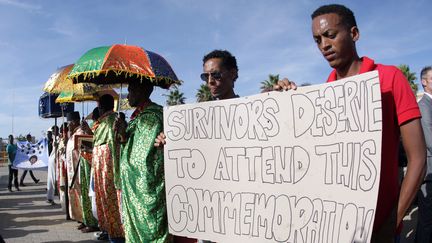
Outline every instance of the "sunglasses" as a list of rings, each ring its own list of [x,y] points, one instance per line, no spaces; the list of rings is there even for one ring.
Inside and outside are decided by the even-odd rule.
[[[210,73],[202,73],[200,76],[201,79],[206,82],[209,80],[210,76],[214,79],[219,80],[222,78],[222,73],[224,72],[214,72]]]

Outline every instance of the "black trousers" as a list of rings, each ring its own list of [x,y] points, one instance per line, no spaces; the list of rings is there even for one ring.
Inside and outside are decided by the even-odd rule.
[[[432,243],[432,182],[428,181],[423,183],[420,188],[417,195],[418,197],[418,214],[417,229],[415,238],[415,242],[420,243]]]
[[[30,175],[35,183],[39,182],[38,181],[38,179],[36,178],[31,170],[24,170],[24,171],[20,179],[20,181],[21,185],[24,181],[25,177],[28,171],[30,174]]]
[[[12,180],[14,181],[14,185],[18,190],[18,170],[13,168],[12,169],[12,165],[9,165],[9,174],[8,187],[9,189],[12,188]]]

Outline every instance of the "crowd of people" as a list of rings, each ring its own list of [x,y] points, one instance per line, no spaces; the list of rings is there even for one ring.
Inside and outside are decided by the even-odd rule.
[[[206,242],[204,240],[175,237],[168,233],[168,227],[165,196],[163,147],[166,142],[163,132],[163,114],[161,106],[152,102],[150,98],[153,88],[152,82],[143,81],[128,84],[128,97],[130,105],[136,108],[128,122],[113,111],[114,99],[109,95],[101,96],[93,113],[94,122],[91,127],[81,120],[78,111],[67,114],[67,124],[52,129],[54,140],[49,165],[56,170],[49,170],[48,200],[52,203],[55,183],[68,208],[66,211],[67,217],[80,223],[78,227],[82,232],[102,231],[98,239],[108,239],[112,242]],[[381,173],[377,207],[371,242],[396,242],[401,231],[403,218],[415,197],[419,194],[419,218],[416,238],[416,242],[432,242],[432,204],[430,187],[432,171],[431,159],[432,109],[432,67],[426,67],[421,72],[421,81],[426,94],[420,102],[420,108],[406,78],[400,70],[393,66],[378,64],[371,58],[359,56],[355,45],[361,36],[354,15],[351,10],[342,5],[333,4],[320,7],[312,13],[312,34],[318,48],[333,70],[328,77],[327,83],[369,71],[378,70],[382,96],[382,115],[383,129]],[[201,78],[207,85],[213,97],[220,100],[239,97],[234,90],[234,84],[239,75],[236,59],[230,52],[223,50],[215,50],[204,56]],[[398,179],[398,149],[400,136],[407,155],[407,172],[401,184]],[[274,86],[275,90],[296,90],[296,84],[286,79],[282,79]],[[10,166],[9,191],[13,181],[18,191],[17,171]],[[13,154],[13,136],[11,144],[7,151]],[[88,138],[92,138],[92,145],[87,144]]]

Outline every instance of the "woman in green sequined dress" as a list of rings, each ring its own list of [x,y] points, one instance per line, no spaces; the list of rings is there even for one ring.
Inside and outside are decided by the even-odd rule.
[[[172,240],[168,233],[168,227],[165,196],[164,167],[163,151],[156,149],[153,145],[155,138],[163,129],[163,112],[162,107],[150,101],[149,97],[154,87],[146,79],[142,83],[136,82],[129,84],[128,89],[129,92],[128,97],[130,105],[137,108],[132,115],[127,128],[122,127],[118,125],[118,132],[121,138],[124,143],[121,156],[120,169],[122,181],[122,213],[124,220],[124,225],[125,237],[127,242],[153,242],[160,243],[171,242]]]

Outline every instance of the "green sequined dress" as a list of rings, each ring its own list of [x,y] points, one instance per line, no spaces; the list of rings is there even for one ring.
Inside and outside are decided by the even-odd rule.
[[[168,228],[165,197],[164,166],[163,151],[154,147],[154,140],[159,133],[163,131],[163,114],[161,106],[152,103],[145,108],[129,123],[127,128],[128,140],[122,150],[122,155],[120,164],[120,168],[122,181],[122,208],[123,212],[125,237],[127,242],[154,242],[159,243],[171,241],[168,232]]]

